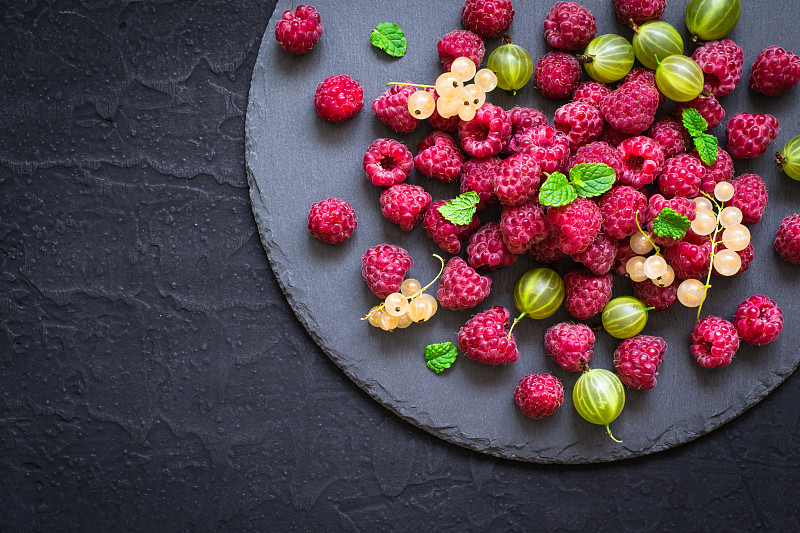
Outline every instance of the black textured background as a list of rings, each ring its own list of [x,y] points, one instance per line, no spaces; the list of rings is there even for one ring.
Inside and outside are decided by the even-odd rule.
[[[30,0],[0,4],[0,531],[222,530],[311,531],[645,531],[795,531],[800,514],[796,501],[800,465],[797,375],[741,417],[697,441],[649,457],[603,465],[567,467],[520,464],[467,451],[441,441],[396,418],[358,389],[323,355],[296,320],[276,284],[262,251],[250,210],[244,168],[244,113],[252,68],[274,1],[129,2]]]

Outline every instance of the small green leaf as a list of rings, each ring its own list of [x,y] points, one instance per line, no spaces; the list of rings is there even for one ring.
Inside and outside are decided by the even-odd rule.
[[[699,136],[708,129],[708,123],[699,112],[696,108],[684,108],[682,115],[682,121],[684,126],[693,138]]]
[[[457,354],[457,348],[450,342],[428,345],[425,350],[425,357],[427,361],[427,367],[438,374],[447,369],[455,362]]]
[[[694,143],[700,158],[706,165],[711,166],[716,162],[718,155],[718,139],[713,135],[704,133],[694,138]]]
[[[370,35],[370,40],[372,44],[378,48],[383,50],[389,55],[395,57],[401,57],[406,53],[407,47],[407,41],[403,32],[395,23],[379,23]]]
[[[447,220],[458,225],[469,225],[477,208],[480,198],[477,192],[473,191],[468,191],[447,202],[438,208],[441,215]]]
[[[657,236],[668,237],[675,239],[680,239],[685,235],[691,224],[687,217],[678,213],[673,208],[664,207],[654,221],[653,227],[653,231]]]
[[[616,181],[616,175],[613,169],[609,165],[602,163],[581,163],[574,166],[570,171],[570,179],[579,197],[588,198],[601,195],[611,189]]]
[[[557,207],[569,204],[577,198],[577,193],[574,186],[570,184],[566,176],[559,172],[553,172],[545,181],[541,186],[539,192],[539,203],[546,206]]]

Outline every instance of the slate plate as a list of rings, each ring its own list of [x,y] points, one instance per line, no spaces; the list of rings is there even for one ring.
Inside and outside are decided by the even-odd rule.
[[[797,209],[800,186],[777,171],[770,155],[797,132],[798,88],[768,100],[747,89],[749,67],[759,50],[776,42],[791,50],[800,51],[800,36],[794,30],[792,18],[779,15],[795,8],[789,1],[773,2],[768,13],[754,3],[746,3],[740,24],[730,36],[745,49],[745,76],[735,92],[721,99],[729,117],[738,111],[773,113],[784,126],[770,153],[754,161],[736,161],[736,174],[758,172],[769,186],[770,202],[764,220],[751,228],[756,253],[748,272],[731,279],[715,278],[704,313],[731,318],[739,302],[754,294],[765,293],[782,305],[788,326],[778,340],[765,348],[743,344],[732,366],[717,371],[699,368],[687,349],[695,312],[679,305],[654,315],[643,333],[663,336],[670,346],[655,389],[649,392],[628,390],[625,411],[611,427],[624,444],[612,443],[601,427],[584,422],[574,411],[569,392],[578,376],[562,370],[543,353],[542,336],[548,326],[570,318],[564,310],[545,321],[521,321],[516,330],[521,355],[519,361],[503,367],[487,367],[461,356],[452,369],[438,376],[426,368],[423,354],[426,344],[456,340],[456,332],[472,313],[441,310],[432,322],[387,334],[359,320],[377,302],[360,277],[360,257],[366,249],[385,241],[409,250],[415,262],[409,275],[428,282],[440,268],[432,253],[441,253],[420,227],[406,234],[383,218],[378,207],[379,190],[364,178],[360,158],[375,137],[392,137],[414,148],[432,130],[425,122],[411,134],[396,134],[379,122],[368,107],[390,81],[433,82],[440,72],[435,43],[450,30],[460,28],[460,0],[375,3],[359,0],[345,4],[319,5],[326,31],[316,49],[305,56],[291,56],[276,44],[272,29],[282,11],[295,5],[280,1],[266,31],[253,74],[246,126],[246,157],[253,210],[271,266],[295,313],[319,345],[353,381],[397,415],[450,442],[501,457],[543,463],[581,463],[609,461],[652,453],[692,440],[720,426],[759,401],[792,373],[800,359],[800,331],[792,326],[797,308],[795,279],[799,268],[782,262],[772,248],[772,238],[782,218]],[[335,74],[349,74],[361,83],[365,93],[365,110],[345,123],[328,123],[316,117],[312,101],[317,82]],[[512,393],[520,377],[533,372],[549,372],[561,378],[568,393],[563,406],[552,418],[538,421],[524,417],[513,402]],[[309,205],[328,196],[347,199],[358,213],[359,227],[348,242],[330,247],[310,237],[305,226]],[[540,25],[552,3],[519,3],[510,36],[536,58],[547,52]],[[392,59],[370,45],[369,34],[378,22],[395,21],[405,30],[410,51],[402,59]],[[476,312],[497,304],[513,309],[512,288],[520,275],[536,265],[527,257],[493,275],[493,292]],[[507,109],[515,105],[537,107],[550,118],[562,102],[545,99],[529,85],[515,97],[495,91],[488,100]],[[598,33],[632,34],[618,24],[607,0],[582,2],[598,17]],[[616,340],[599,331],[592,367],[612,368]],[[407,182],[423,185],[437,199],[454,197],[457,186],[443,184],[414,172]],[[670,2],[664,18],[685,34],[682,2]],[[614,295],[630,294],[628,281],[616,277]],[[568,259],[557,265],[562,275],[575,266]],[[714,131],[724,143],[724,123]],[[489,52],[499,44],[494,40],[487,42]]]

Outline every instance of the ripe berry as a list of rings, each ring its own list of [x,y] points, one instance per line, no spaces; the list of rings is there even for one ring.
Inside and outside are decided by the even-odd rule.
[[[617,148],[621,156],[623,167],[622,173],[617,176],[619,182],[637,188],[641,188],[646,185],[652,183],[661,172],[664,164],[665,158],[663,150],[660,144],[649,137],[638,136],[624,140]]]
[[[698,48],[691,57],[703,70],[705,83],[707,87],[715,97],[723,96],[732,92],[741,79],[743,64],[743,50],[731,40],[709,42]]]
[[[548,355],[565,370],[576,372],[581,371],[594,355],[593,347],[595,340],[594,332],[586,324],[563,322],[548,328],[544,336],[545,349]]]
[[[463,24],[465,28],[485,38],[493,38],[504,34],[508,29],[514,18],[514,11],[511,0],[466,0],[463,6],[461,15]]]
[[[444,182],[451,182],[457,180],[461,172],[464,157],[452,137],[443,131],[434,131],[423,140],[418,146],[419,153],[413,159],[414,165],[421,173]]]
[[[443,118],[435,108],[433,112],[428,118],[428,122],[434,130],[451,133],[456,132],[461,118],[457,115],[447,118]],[[434,97],[434,102],[438,101],[439,96],[434,88],[426,88],[426,91],[431,92]]]
[[[504,242],[511,253],[516,254],[523,254],[534,244],[544,239],[549,232],[549,226],[543,209],[535,200],[515,207],[505,207],[501,212],[500,224]]]
[[[705,176],[705,170],[700,160],[694,156],[689,154],[680,154],[665,161],[661,174],[658,179],[660,190],[665,197],[678,196],[689,198],[693,198],[699,195],[700,187]]]
[[[565,134],[569,142],[570,149],[574,150],[597,139],[602,132],[604,123],[602,114],[596,106],[578,101],[573,101],[562,106],[555,111],[553,124],[557,129]]]
[[[621,83],[622,84],[629,82],[639,82],[654,87],[658,90],[658,87],[656,81],[656,71],[645,68],[638,67],[632,69],[623,79]],[[659,100],[658,107],[661,107],[666,102],[666,98],[659,90]]]
[[[577,254],[586,250],[599,233],[602,223],[602,215],[598,206],[591,200],[579,197],[571,203],[565,206],[549,208],[547,218],[550,223],[559,233],[558,240],[559,246],[563,252],[570,255]]]
[[[606,85],[598,82],[591,81],[580,84],[573,94],[573,101],[579,101],[583,100],[599,108],[601,102],[604,97],[608,95],[611,91]]]
[[[656,375],[667,350],[667,343],[662,337],[643,335],[638,335],[622,341],[614,352],[614,366],[622,382],[632,388],[645,391],[653,389],[657,383]]]
[[[539,165],[542,172],[549,173],[563,170],[570,154],[569,141],[565,135],[553,126],[545,125],[532,129],[526,130],[525,134],[519,137],[519,151],[531,155]]]
[[[637,220],[639,225],[644,224],[647,207],[647,197],[641,192],[632,186],[615,186],[600,198],[599,206],[603,219],[602,228],[604,233],[617,239],[629,237],[638,231]]]
[[[772,115],[766,114],[751,115],[746,113],[737,113],[727,122],[726,133],[728,141],[727,150],[732,157],[752,159],[764,153],[778,134],[779,128],[779,120]]]
[[[510,154],[516,153],[519,149],[519,139],[528,129],[537,129],[541,126],[548,125],[547,119],[541,111],[531,108],[514,107],[507,112],[512,128],[511,134],[503,148],[503,153]]]
[[[414,164],[411,153],[405,145],[393,139],[380,138],[372,142],[363,157],[362,165],[368,179],[375,185],[382,187],[387,187],[404,181],[414,168]]]
[[[330,121],[342,121],[357,114],[363,108],[363,90],[356,80],[346,75],[339,75],[327,78],[318,85],[315,91],[314,100],[316,112],[324,119]]]
[[[796,85],[800,79],[800,57],[777,46],[771,46],[759,52],[752,66],[749,82],[753,89],[768,96],[774,96]]]
[[[467,225],[460,225],[454,224],[446,219],[439,211],[439,207],[447,203],[447,200],[440,200],[433,203],[425,213],[422,224],[426,232],[443,251],[453,254],[458,254],[462,246],[462,241],[466,240],[472,232],[478,229],[480,222],[477,213],[473,215],[471,222]]]
[[[638,82],[626,82],[603,99],[599,109],[610,126],[626,134],[637,134],[646,131],[654,121],[659,99],[658,90],[654,87]]]
[[[667,117],[663,117],[653,124],[647,134],[647,136],[657,141],[662,147],[666,158],[670,158],[687,152],[687,148],[691,146],[691,141],[687,132],[683,125],[673,118]]]
[[[414,87],[402,85],[393,85],[374,100],[371,106],[377,118],[392,129],[398,132],[405,133],[413,131],[421,121],[412,116],[408,108],[408,98],[418,90]]]
[[[723,318],[711,316],[701,320],[696,323],[690,336],[690,351],[700,365],[706,368],[717,368],[724,367],[730,364],[740,344],[738,334],[734,325]]]
[[[673,268],[676,278],[685,280],[690,279],[699,279],[707,273],[711,260],[711,243],[709,237],[697,235],[693,232],[688,232],[686,236],[674,245],[664,248],[663,255],[668,264]]]
[[[546,264],[555,262],[565,255],[559,246],[560,232],[551,228],[550,233],[540,242],[532,245],[528,251],[530,258],[537,262]]]
[[[384,299],[391,293],[398,292],[406,274],[413,264],[413,260],[406,250],[396,245],[380,244],[369,249],[362,255],[362,275],[372,292],[380,299]]]
[[[346,241],[357,227],[357,220],[355,212],[350,204],[339,198],[330,198],[312,204],[308,217],[308,228],[312,236],[329,244],[338,244]]]
[[[498,201],[495,192],[495,178],[499,172],[499,167],[502,161],[499,157],[493,156],[484,158],[471,158],[464,162],[460,179],[460,193],[471,191],[476,191],[481,199],[476,210],[481,211]]]
[[[615,147],[604,141],[596,141],[579,147],[569,159],[567,165],[567,170],[580,163],[604,163],[610,166],[614,171],[616,176],[619,178],[623,171],[622,157],[619,151]]]
[[[631,282],[634,296],[642,301],[648,307],[652,307],[654,311],[662,311],[672,306],[677,300],[677,291],[679,283],[675,281],[670,285],[663,287],[657,285],[649,279],[641,282]]]
[[[594,275],[601,275],[610,271],[614,264],[617,252],[617,240],[600,232],[587,249],[580,253],[571,255],[573,260],[582,264],[590,270]]]
[[[314,7],[306,5],[299,5],[294,12],[290,10],[284,11],[281,18],[275,25],[274,32],[276,40],[287,51],[294,54],[302,54],[310,51],[318,41],[324,31],[320,15]]]
[[[696,109],[708,124],[708,129],[713,128],[720,124],[726,114],[724,109],[714,95],[706,96],[702,94],[694,99],[687,102],[682,102],[677,104],[675,110],[675,114],[678,121],[682,121],[682,114],[684,109],[688,108],[692,108]],[[709,89],[710,85],[706,85],[704,89]]]
[[[680,197],[675,197],[668,200],[664,198],[661,194],[653,194],[648,200],[648,208],[646,217],[647,223],[647,230],[651,235],[653,231],[653,222],[663,208],[668,207],[674,210],[678,213],[686,217],[691,221],[695,219],[696,213],[696,203],[691,199]],[[653,235],[653,240],[658,244],[668,246],[675,244],[676,240],[669,237],[660,237]]]
[[[541,91],[544,96],[551,98],[568,98],[580,84],[582,72],[580,64],[574,56],[564,52],[549,52],[538,59],[534,71],[534,83]]]
[[[566,309],[571,315],[580,320],[587,320],[601,312],[605,306],[611,299],[613,278],[612,273],[596,276],[587,270],[583,269],[567,273],[564,277],[564,281],[566,294],[564,304]]]
[[[494,181],[495,193],[499,201],[506,206],[516,206],[524,204],[531,199],[535,199],[538,192],[541,180],[541,169],[533,156],[523,153],[517,153],[502,161],[499,167],[499,171]]]
[[[525,415],[534,419],[541,419],[553,415],[563,402],[564,394],[563,386],[559,379],[549,374],[528,374],[521,379],[514,393],[515,401]]]
[[[436,295],[440,305],[444,308],[452,310],[462,310],[475,307],[489,295],[492,281],[488,276],[482,276],[459,257],[453,257],[448,262],[443,271]]]
[[[381,210],[384,216],[394,223],[399,225],[403,231],[410,231],[421,221],[431,202],[431,195],[420,186],[403,183],[399,183],[384,190],[380,197]]]
[[[767,344],[777,339],[782,330],[784,321],[782,311],[774,301],[763,295],[756,295],[745,300],[737,307],[734,320],[739,337],[746,342],[758,346]]]
[[[717,183],[724,181],[730,181],[733,177],[734,172],[732,159],[729,153],[721,148],[718,148],[718,153],[716,161],[711,166],[707,165],[701,161],[706,171],[705,176],[701,184],[701,190],[708,194],[713,195]],[[698,156],[696,149],[692,154]]]
[[[614,7],[620,22],[627,25],[632,22],[638,25],[648,21],[659,20],[663,14],[666,6],[666,0],[614,0]]]
[[[484,364],[495,365],[513,362],[518,359],[519,353],[516,344],[516,339],[513,333],[509,335],[507,331],[510,319],[510,313],[507,308],[496,306],[476,315],[465,323],[458,332],[458,345],[468,358],[475,360]]]
[[[784,261],[794,264],[800,264],[800,214],[792,214],[783,219],[776,233],[774,241],[774,247]]]
[[[764,213],[768,199],[767,188],[761,177],[755,174],[745,174],[735,178],[731,182],[734,186],[734,197],[725,204],[739,208],[743,213],[742,224],[752,225],[760,221]]]
[[[556,49],[570,51],[584,48],[594,37],[596,33],[596,19],[588,9],[574,2],[558,1],[549,11],[544,22],[545,37],[549,45]]]
[[[480,227],[469,239],[469,244],[467,248],[467,260],[470,266],[474,268],[482,268],[486,270],[494,270],[499,269],[514,263],[519,258],[509,250],[503,239],[503,233],[500,223],[496,222],[489,222]]]
[[[511,134],[511,123],[505,111],[498,106],[486,102],[477,111],[474,118],[469,121],[460,121],[458,129],[462,149],[471,156],[480,158],[499,154]]]
[[[445,71],[449,71],[453,61],[459,57],[467,57],[472,60],[476,66],[481,64],[485,51],[485,47],[483,41],[480,36],[475,33],[468,30],[454,30],[445,35],[437,44],[437,50]]]

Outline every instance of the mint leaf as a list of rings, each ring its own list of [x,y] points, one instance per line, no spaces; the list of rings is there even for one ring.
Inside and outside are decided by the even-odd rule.
[[[407,47],[407,41],[403,32],[395,23],[379,23],[370,35],[370,40],[373,45],[380,49],[385,51],[389,55],[395,57],[401,57],[406,53]]]
[[[447,202],[438,208],[441,215],[447,220],[458,225],[468,225],[472,220],[473,216],[476,211],[480,198],[477,192],[473,191],[468,191]]]
[[[602,163],[581,163],[574,166],[570,171],[570,179],[579,197],[588,198],[601,195],[609,190],[613,186],[616,181],[616,175],[613,169],[609,165]]]
[[[678,213],[670,207],[663,208],[654,221],[653,226],[653,231],[657,236],[668,237],[675,239],[680,239],[685,235],[691,224],[687,217]]]
[[[545,181],[541,186],[539,192],[539,203],[546,206],[557,207],[566,205],[577,199],[577,193],[572,184],[570,184],[565,175],[559,172],[553,172]]]
[[[682,121],[684,126],[693,138],[699,136],[708,129],[708,123],[699,112],[696,108],[685,108],[682,113]]]
[[[714,135],[703,133],[701,135],[694,137],[694,143],[700,158],[706,165],[711,166],[716,162],[718,155],[718,140]]]
[[[455,362],[457,354],[456,347],[450,342],[428,345],[425,350],[425,357],[427,361],[427,367],[438,374],[447,369]]]

